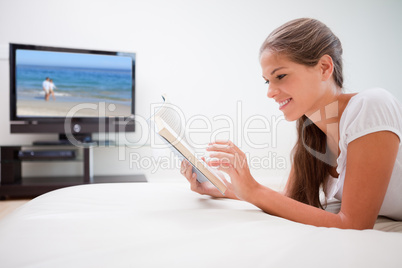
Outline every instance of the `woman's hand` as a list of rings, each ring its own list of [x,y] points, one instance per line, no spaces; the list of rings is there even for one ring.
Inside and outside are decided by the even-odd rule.
[[[227,189],[224,196],[212,183],[209,182],[209,181],[201,183],[197,180],[197,175],[192,172],[192,166],[187,160],[183,160],[181,164],[181,172],[186,178],[190,182],[191,190],[200,194],[205,195],[209,195],[213,197],[224,197],[229,198],[238,199],[233,192],[231,183],[227,181],[223,173],[219,171],[215,171],[216,173],[225,184],[227,187]],[[200,158],[205,162],[205,157]]]
[[[216,167],[220,170],[228,174],[231,178],[231,182],[232,190],[238,198],[249,202],[253,195],[253,192],[258,188],[259,184],[252,176],[248,165],[246,155],[235,145],[230,141],[216,141],[210,144],[206,151],[211,151],[210,156],[211,159],[207,162],[209,166]]]

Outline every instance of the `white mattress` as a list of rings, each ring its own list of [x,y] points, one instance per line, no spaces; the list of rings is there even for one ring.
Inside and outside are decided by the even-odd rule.
[[[402,233],[373,230],[360,231],[331,228],[319,228],[296,223],[266,214],[250,204],[240,201],[221,199],[214,199],[193,193],[186,184],[151,183],[125,183],[123,184],[100,184],[77,186],[54,191],[36,198],[18,209],[0,222],[0,267],[179,267],[392,267],[402,267]],[[384,218],[382,223],[388,222]]]

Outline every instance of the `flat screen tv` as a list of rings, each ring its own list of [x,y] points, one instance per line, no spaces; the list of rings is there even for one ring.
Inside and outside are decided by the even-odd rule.
[[[64,140],[91,141],[92,133],[125,132],[134,131],[135,89],[135,70],[136,64],[135,53],[129,53],[55,47],[21,44],[10,44],[10,121],[11,133],[59,133],[60,139]]]

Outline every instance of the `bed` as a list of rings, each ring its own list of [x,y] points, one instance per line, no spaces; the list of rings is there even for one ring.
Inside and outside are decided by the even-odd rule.
[[[33,199],[0,221],[0,267],[176,267],[354,267],[402,267],[402,232],[401,223],[381,218],[377,221],[376,230],[342,230],[334,228],[321,228],[300,224],[266,214],[257,208],[247,203],[235,200],[217,199],[199,195],[190,191],[187,183],[115,183],[76,186],[53,191]]]

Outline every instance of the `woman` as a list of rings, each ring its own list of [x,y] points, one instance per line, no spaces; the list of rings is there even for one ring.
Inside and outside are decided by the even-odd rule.
[[[58,89],[57,88],[53,82],[53,79],[50,79],[49,88],[50,90],[49,95],[51,94],[54,101],[55,99],[54,89]]]
[[[246,155],[230,141],[217,141],[210,144],[207,150],[211,152],[208,164],[228,174],[231,179],[230,183],[225,181],[228,187],[225,197],[239,199],[252,203],[267,213],[298,222],[317,226],[353,229],[372,229],[379,214],[402,221],[402,154],[400,148],[402,125],[402,107],[387,91],[380,89],[374,89],[355,94],[345,94],[341,91],[343,86],[342,63],[342,48],[339,39],[322,23],[316,20],[303,18],[291,21],[274,30],[263,43],[260,52],[260,62],[264,79],[268,85],[268,97],[274,99],[288,121],[297,120],[298,139],[293,151],[292,167],[284,193],[276,192],[258,183],[252,176],[246,162]],[[224,197],[211,185],[198,182],[187,161],[182,161],[182,172],[190,182],[193,191],[217,197]],[[324,189],[327,198],[336,197],[342,201],[340,212],[336,214],[324,210],[319,197],[320,189]]]

